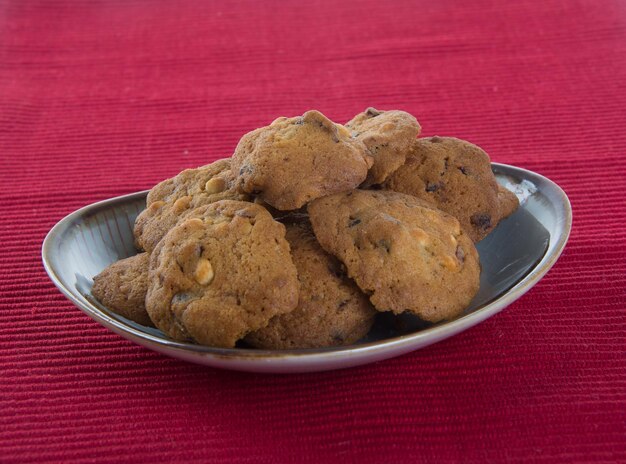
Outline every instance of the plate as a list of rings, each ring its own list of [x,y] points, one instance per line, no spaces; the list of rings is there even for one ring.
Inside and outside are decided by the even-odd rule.
[[[159,330],[142,326],[113,313],[91,297],[92,278],[114,261],[137,253],[133,244],[132,226],[136,217],[145,206],[146,191],[114,198],[86,206],[62,219],[48,234],[43,243],[42,258],[46,271],[59,290],[80,309],[96,321],[119,335],[155,351],[183,360],[214,367],[245,371],[283,373],[320,371],[351,367],[395,357],[432,344],[464,331],[497,313],[520,297],[541,279],[555,263],[566,244],[572,224],[572,214],[568,198],[558,185],[537,173],[508,165],[492,163],[492,169],[499,183],[515,193],[520,200],[520,208],[477,245],[482,266],[480,290],[462,316],[454,320],[435,324],[426,324],[414,317],[406,315],[397,317],[387,313],[379,314],[373,329],[367,337],[350,346],[334,348],[297,350],[261,350],[246,348],[223,349],[178,342],[168,339]]]

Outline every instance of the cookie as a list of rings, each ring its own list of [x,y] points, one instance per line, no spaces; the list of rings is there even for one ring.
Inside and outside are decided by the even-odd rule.
[[[196,169],[186,169],[173,178],[164,181],[155,186],[149,193],[147,199],[147,207],[136,219],[134,229],[135,242],[138,248],[151,252],[165,235],[179,220],[185,213],[198,207],[224,199],[248,201],[249,196],[236,191],[233,186],[233,178],[230,168],[230,160],[224,159]]]
[[[498,184],[498,200],[500,209],[499,214],[501,220],[509,216],[516,211],[519,206],[519,200],[515,194],[504,187]]]
[[[149,206],[156,201],[170,202],[186,196],[191,196],[202,193],[209,193],[216,194],[225,191],[232,178],[230,171],[231,169],[231,162],[229,158],[218,160],[207,165],[191,169],[185,169],[175,176],[159,183],[152,188],[147,195],[146,204]]]
[[[480,269],[477,252],[472,241],[464,232],[455,218],[434,208],[419,198],[395,192],[355,190],[318,199],[307,206],[315,235],[322,247],[342,261],[347,268],[348,274],[368,296],[377,310],[398,313],[408,311],[427,321],[435,322],[456,317],[466,308],[478,290]]]
[[[357,139],[362,141],[374,159],[373,165],[369,171],[363,187],[382,183],[391,173],[404,164],[407,155],[420,132],[421,128],[415,117],[403,111],[394,110],[388,111],[380,111],[369,107],[366,111],[357,115],[345,125]]]
[[[353,189],[365,180],[367,172],[373,161],[362,142],[353,138],[346,128],[333,122],[317,111],[308,111],[302,117],[288,118],[278,118],[269,126],[258,129],[247,134],[241,139],[232,158],[232,170],[237,179],[237,186],[243,192],[257,194],[266,202],[278,210],[289,210],[298,209],[313,199],[334,193]]]
[[[196,342],[204,345],[229,348],[248,333],[266,326],[272,317],[295,310],[298,299],[298,285],[296,269],[291,259],[289,246],[285,238],[285,227],[274,220],[264,208],[252,203],[228,200],[223,200],[203,207],[202,217],[191,218],[172,228],[158,244],[150,258],[149,282],[145,308],[157,327],[175,340]]]
[[[146,310],[145,301],[148,284],[148,267],[149,257],[148,253],[141,253],[134,256],[120,260],[110,265],[93,279],[92,295],[107,308],[124,317],[145,326],[154,326]]]
[[[499,188],[492,171],[489,157],[482,149],[470,143],[456,138],[435,136],[416,140],[405,164],[392,173],[383,185],[383,188],[415,196],[431,203],[443,211],[457,218],[469,236],[475,243],[481,240],[493,230],[501,219],[500,206],[501,199],[511,203],[515,200],[511,197],[499,194]],[[511,208],[515,205],[511,204],[507,208]]]
[[[298,305],[294,311],[274,317],[267,327],[251,333],[244,339],[252,346],[265,349],[292,349],[325,347],[345,345],[353,343],[367,335],[373,323],[376,312],[366,297],[350,279],[345,275],[340,262],[321,248],[307,223],[300,222],[288,224],[286,236],[291,248],[292,258],[297,270],[300,289]]]

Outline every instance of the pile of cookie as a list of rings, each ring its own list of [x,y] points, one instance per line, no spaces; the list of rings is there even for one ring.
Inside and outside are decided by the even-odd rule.
[[[449,137],[419,138],[421,128],[414,116],[402,111],[379,111],[371,107],[344,125],[334,123],[318,111],[308,111],[302,117],[280,118],[243,136],[232,157],[185,171],[156,185],[148,194],[146,209],[138,216],[133,230],[139,254],[112,264],[95,278],[91,294],[111,310],[142,325],[155,326],[175,340],[228,348],[240,341],[252,347],[267,349],[315,348],[351,344],[368,334],[377,312],[411,313],[427,321],[436,322],[460,316],[479,289],[480,261],[475,245],[518,207],[516,196],[496,183],[487,153],[469,142]]]

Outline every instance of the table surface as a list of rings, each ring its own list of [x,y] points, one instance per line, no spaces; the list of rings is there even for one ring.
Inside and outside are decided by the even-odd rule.
[[[0,178],[3,188],[0,230],[0,461],[151,462],[373,462],[626,461],[626,95],[626,2],[605,0],[435,1],[320,1],[302,2],[113,0],[109,1],[4,1],[0,3]],[[305,375],[259,375],[216,370],[171,359],[135,345],[101,327],[70,304],[47,279],[39,256],[44,235],[61,217],[91,202],[147,188],[178,171],[230,155],[241,135],[282,115],[297,115],[313,107],[342,123],[368,106],[405,109],[419,117],[425,135],[453,135],[479,144],[495,160],[536,171],[559,183],[572,201],[574,222],[570,240],[559,262],[535,288],[500,314],[454,338],[398,358],[347,370]]]

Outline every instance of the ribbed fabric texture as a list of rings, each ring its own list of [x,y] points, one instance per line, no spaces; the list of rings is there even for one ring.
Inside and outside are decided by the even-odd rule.
[[[0,3],[0,305],[0,462],[363,463],[402,462],[625,462],[626,454],[626,3],[619,0],[422,1],[235,1],[4,1]],[[402,357],[348,370],[305,375],[259,375],[222,371],[177,361],[132,344],[95,323],[68,302],[45,276],[39,252],[45,233],[64,215],[88,203],[147,188],[178,171],[230,155],[241,135],[282,115],[294,116],[314,107],[340,123],[369,106],[404,109],[418,116],[424,135],[453,135],[479,144],[496,160],[537,171],[560,184],[572,202],[575,220],[570,240],[559,262],[537,286],[505,311],[459,336]]]

